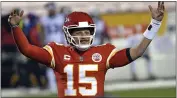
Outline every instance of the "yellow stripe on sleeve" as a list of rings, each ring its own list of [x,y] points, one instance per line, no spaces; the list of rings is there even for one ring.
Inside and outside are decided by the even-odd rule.
[[[53,68],[55,68],[55,61],[52,48],[48,45],[44,46],[43,48],[49,52],[52,58],[50,66]]]
[[[116,47],[115,49],[112,50],[107,59],[106,65],[107,69],[110,67],[109,62],[112,57],[119,51]]]

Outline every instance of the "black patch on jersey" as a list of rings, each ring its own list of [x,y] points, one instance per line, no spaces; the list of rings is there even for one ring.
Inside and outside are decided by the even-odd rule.
[[[129,62],[132,62],[133,60],[131,57],[130,52],[130,48],[127,48],[126,51],[126,55],[128,58]]]

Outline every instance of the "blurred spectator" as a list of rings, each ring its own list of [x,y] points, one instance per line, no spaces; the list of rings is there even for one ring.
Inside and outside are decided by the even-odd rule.
[[[53,3],[48,3],[45,5],[46,11],[47,9],[48,15],[46,16],[44,16],[41,18],[42,30],[43,31],[41,36],[43,41],[44,41],[43,44],[44,45],[48,44],[48,43],[53,41],[61,44],[65,44],[66,42],[64,38],[64,34],[62,30],[62,26],[64,22],[64,16],[60,14],[58,14],[56,10],[56,6],[55,3],[51,2]]]
[[[132,34],[129,35],[127,39],[128,45],[128,47],[134,47],[140,43],[140,42],[143,38],[143,34],[142,34],[144,31],[141,25],[139,24],[135,25],[132,29],[133,33],[132,31]],[[148,79],[153,80],[151,79],[155,79],[155,78],[152,72],[152,63],[150,53],[150,51],[149,46],[144,53],[141,59],[142,59],[142,58],[146,60],[146,65],[148,73]],[[138,80],[137,78],[135,64],[136,66],[136,62],[131,62],[133,63],[130,63],[131,70],[132,80],[134,81]]]
[[[17,66],[16,66],[17,64],[16,57],[18,54],[17,49],[15,43],[11,34],[11,29],[8,23],[8,18],[10,13],[1,17],[1,49],[2,57],[1,55],[2,59],[1,57],[2,63],[1,62],[2,66],[1,68],[2,72],[2,80],[1,85],[2,83],[2,88],[12,87],[13,86],[12,81],[17,81],[18,79],[17,68],[16,70]],[[15,9],[18,10],[20,9]]]
[[[70,7],[64,6],[63,8],[62,6],[59,12],[59,14],[63,14],[64,16],[64,17],[68,15],[68,14],[72,12]]]
[[[44,39],[41,40],[44,40],[43,45],[45,45],[49,43],[50,42],[54,42],[62,44],[66,44],[66,43],[63,31],[62,30],[62,26],[64,22],[64,15],[60,14],[58,14],[56,10],[56,6],[55,3],[51,2],[52,3],[47,3],[45,6],[46,9],[48,13],[48,15],[41,18],[42,30],[44,32],[40,34],[43,34],[40,36]],[[51,91],[52,92],[56,92],[57,90],[56,81],[53,70],[50,68],[48,68],[47,71],[48,82],[48,86]]]
[[[91,16],[93,20],[96,25],[96,30],[95,37],[93,45],[99,45],[104,44],[104,42],[107,38],[108,42],[110,39],[108,35],[107,27],[105,23],[101,18],[99,15],[99,12],[95,9],[96,10],[92,10],[90,13]]]
[[[29,59],[26,61],[28,62],[24,64],[27,66],[22,65],[20,68],[22,69],[20,71],[22,76],[21,81],[24,81],[24,82],[21,83],[25,83],[25,85],[30,84],[32,85],[30,86],[37,86],[37,84],[40,88],[44,88],[45,87],[46,75],[46,70],[45,72],[46,67],[44,66],[42,66],[37,62],[33,60]],[[41,31],[40,32],[39,18],[35,15],[33,13],[29,13],[24,19],[22,28],[30,44],[35,45],[40,47],[42,46],[42,42],[41,44],[39,35]],[[32,83],[26,83],[24,79],[28,79],[30,80],[26,80],[26,81],[30,81]],[[29,76],[29,78],[27,78],[25,77]],[[23,69],[24,71],[24,72],[22,71]],[[25,73],[27,74],[24,74]]]
[[[36,45],[40,47],[42,46],[40,42],[39,33],[41,32],[40,29],[39,18],[35,15],[33,13],[29,13],[25,19],[24,20],[23,30],[25,33],[25,34],[27,37],[30,43],[33,43],[31,44]]]

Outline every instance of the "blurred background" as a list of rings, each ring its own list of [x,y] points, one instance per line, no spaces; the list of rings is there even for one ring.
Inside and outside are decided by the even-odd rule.
[[[24,17],[20,24],[20,26],[23,30],[30,43],[37,46],[42,47],[49,42],[54,41],[59,43],[66,44],[62,30],[63,23],[67,14],[73,11],[84,11],[91,15],[96,25],[96,33],[94,45],[104,44],[108,42],[113,44],[119,49],[130,47],[137,45],[142,38],[142,34],[145,30],[150,22],[151,19],[148,7],[150,5],[155,8],[157,7],[157,2],[1,2],[1,79],[2,97],[52,97],[50,96],[56,97],[56,90],[55,79],[52,70],[39,63],[29,59],[21,54],[14,43],[10,28],[7,21],[10,12],[15,9],[24,10]],[[176,6],[176,2],[165,2],[166,13],[160,29],[156,37],[151,44],[142,57],[127,66],[108,70],[106,75],[105,88],[106,96],[127,97],[176,97],[176,88],[175,59],[176,25],[175,21],[176,14],[175,10]]]

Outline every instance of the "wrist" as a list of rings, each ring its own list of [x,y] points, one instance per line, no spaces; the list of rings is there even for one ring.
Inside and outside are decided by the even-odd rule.
[[[146,30],[143,35],[145,36],[143,37],[146,37],[148,39],[153,39],[156,35],[156,34],[158,31],[161,25],[161,21],[158,21],[154,19],[151,19],[151,22]]]
[[[19,23],[15,24],[11,24],[10,21],[10,19],[8,19],[8,23],[12,29],[13,28],[20,26],[19,25]]]
[[[161,24],[161,21],[156,20],[152,18],[151,21],[151,23],[159,25]]]

